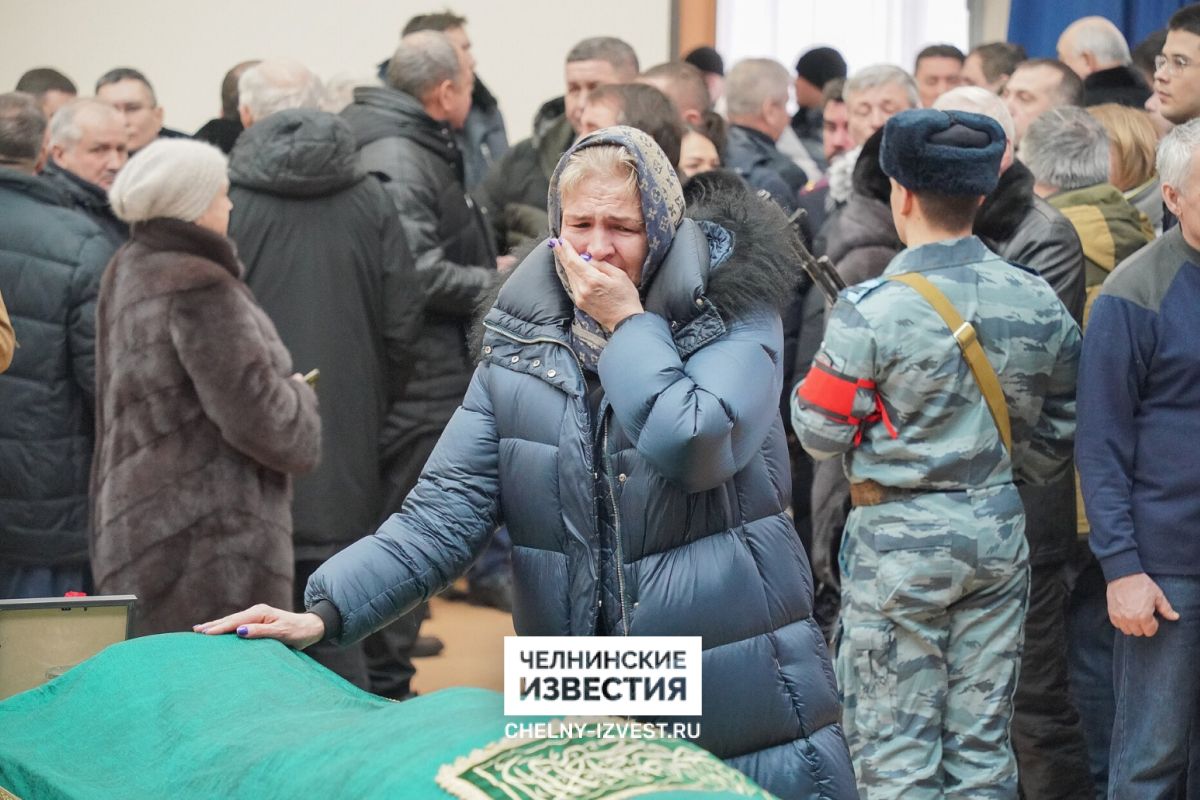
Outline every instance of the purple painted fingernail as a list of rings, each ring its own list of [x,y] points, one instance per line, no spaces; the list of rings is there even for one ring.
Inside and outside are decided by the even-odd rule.
[[[550,238],[547,242],[547,247],[551,248],[551,249],[555,248],[558,244],[558,240],[555,238]]]
[[[582,260],[586,262],[590,262],[592,260],[592,256],[589,253],[585,253],[580,256]]]
[[[248,627],[244,625],[237,627],[236,633],[240,637],[246,637],[248,634]]]

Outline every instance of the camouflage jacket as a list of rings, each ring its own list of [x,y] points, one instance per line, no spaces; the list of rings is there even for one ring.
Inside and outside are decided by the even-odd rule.
[[[886,486],[936,490],[953,490],[993,486],[1016,480],[1042,484],[1058,477],[1068,468],[1075,425],[1075,382],[1081,343],[1079,328],[1048,284],[1038,276],[1005,262],[974,236],[904,250],[893,259],[881,278],[844,289],[830,314],[824,341],[809,374],[792,398],[792,423],[805,449],[818,459],[846,453],[845,468],[851,483],[872,479]],[[886,277],[918,271],[947,296],[963,318],[973,324],[982,347],[999,376],[1011,418],[1014,445],[1011,459],[1005,449],[981,392],[946,323],[915,290]],[[820,382],[825,391],[810,391]],[[820,402],[804,399],[820,394]]]

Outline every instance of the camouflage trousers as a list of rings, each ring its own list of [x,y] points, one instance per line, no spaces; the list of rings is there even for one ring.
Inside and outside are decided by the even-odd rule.
[[[836,665],[844,703],[843,720],[863,800],[906,798],[1017,798],[1017,770],[1010,735],[1029,580],[1023,510],[1015,487],[1008,485],[966,492],[931,493],[909,500],[853,509],[848,520],[842,551],[842,629]]]

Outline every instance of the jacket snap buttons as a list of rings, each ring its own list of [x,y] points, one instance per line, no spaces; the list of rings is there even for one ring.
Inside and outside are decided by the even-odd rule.
[[[532,365],[535,369],[536,368],[540,367],[541,365],[540,359],[535,359],[532,361]]]
[[[549,370],[548,370],[546,374],[548,378],[553,378],[557,375],[557,371],[553,369]]]
[[[484,354],[490,354],[492,351],[492,347],[490,346],[484,346],[482,350]]]
[[[510,359],[510,363],[515,364],[519,362],[519,357],[514,355]]]
[[[697,307],[702,307],[704,306],[704,302],[703,298],[698,298],[694,301]]]
[[[624,473],[620,473],[618,477],[618,482],[622,483],[626,482],[628,476]]]

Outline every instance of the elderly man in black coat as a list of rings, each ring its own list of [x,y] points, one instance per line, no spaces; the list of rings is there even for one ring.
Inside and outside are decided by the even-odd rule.
[[[87,98],[73,101],[59,109],[50,120],[48,160],[42,172],[42,179],[52,184],[69,199],[71,206],[94,221],[117,248],[128,239],[129,227],[112,213],[107,194],[117,175],[128,159],[128,136],[121,115],[107,103]]]
[[[354,136],[344,120],[315,108],[320,97],[319,79],[299,63],[267,60],[246,70],[239,80],[240,116],[247,127],[230,155],[232,213],[229,233],[246,265],[246,281],[276,326],[299,370],[320,369],[323,460],[315,471],[296,480],[292,508],[299,588],[318,563],[372,530],[394,508],[385,507],[379,446],[388,410],[402,401],[421,329],[424,294],[418,282],[404,230],[383,184],[360,165]],[[319,661],[364,688],[370,686],[367,663],[360,647],[340,652],[331,648],[313,653]]]
[[[1091,106],[1112,102],[1141,109],[1152,91],[1133,64],[1128,42],[1114,23],[1102,16],[1087,16],[1072,22],[1062,33],[1057,43],[1057,57],[1083,80],[1083,106]]]
[[[95,308],[100,276],[115,248],[93,221],[70,209],[70,200],[53,186],[35,176],[45,157],[41,147],[47,123],[32,95],[20,93],[0,94],[0,289],[19,345],[8,370],[0,376],[0,559],[0,598],[56,596],[70,590],[90,591],[87,534],[89,476],[93,449]]]

